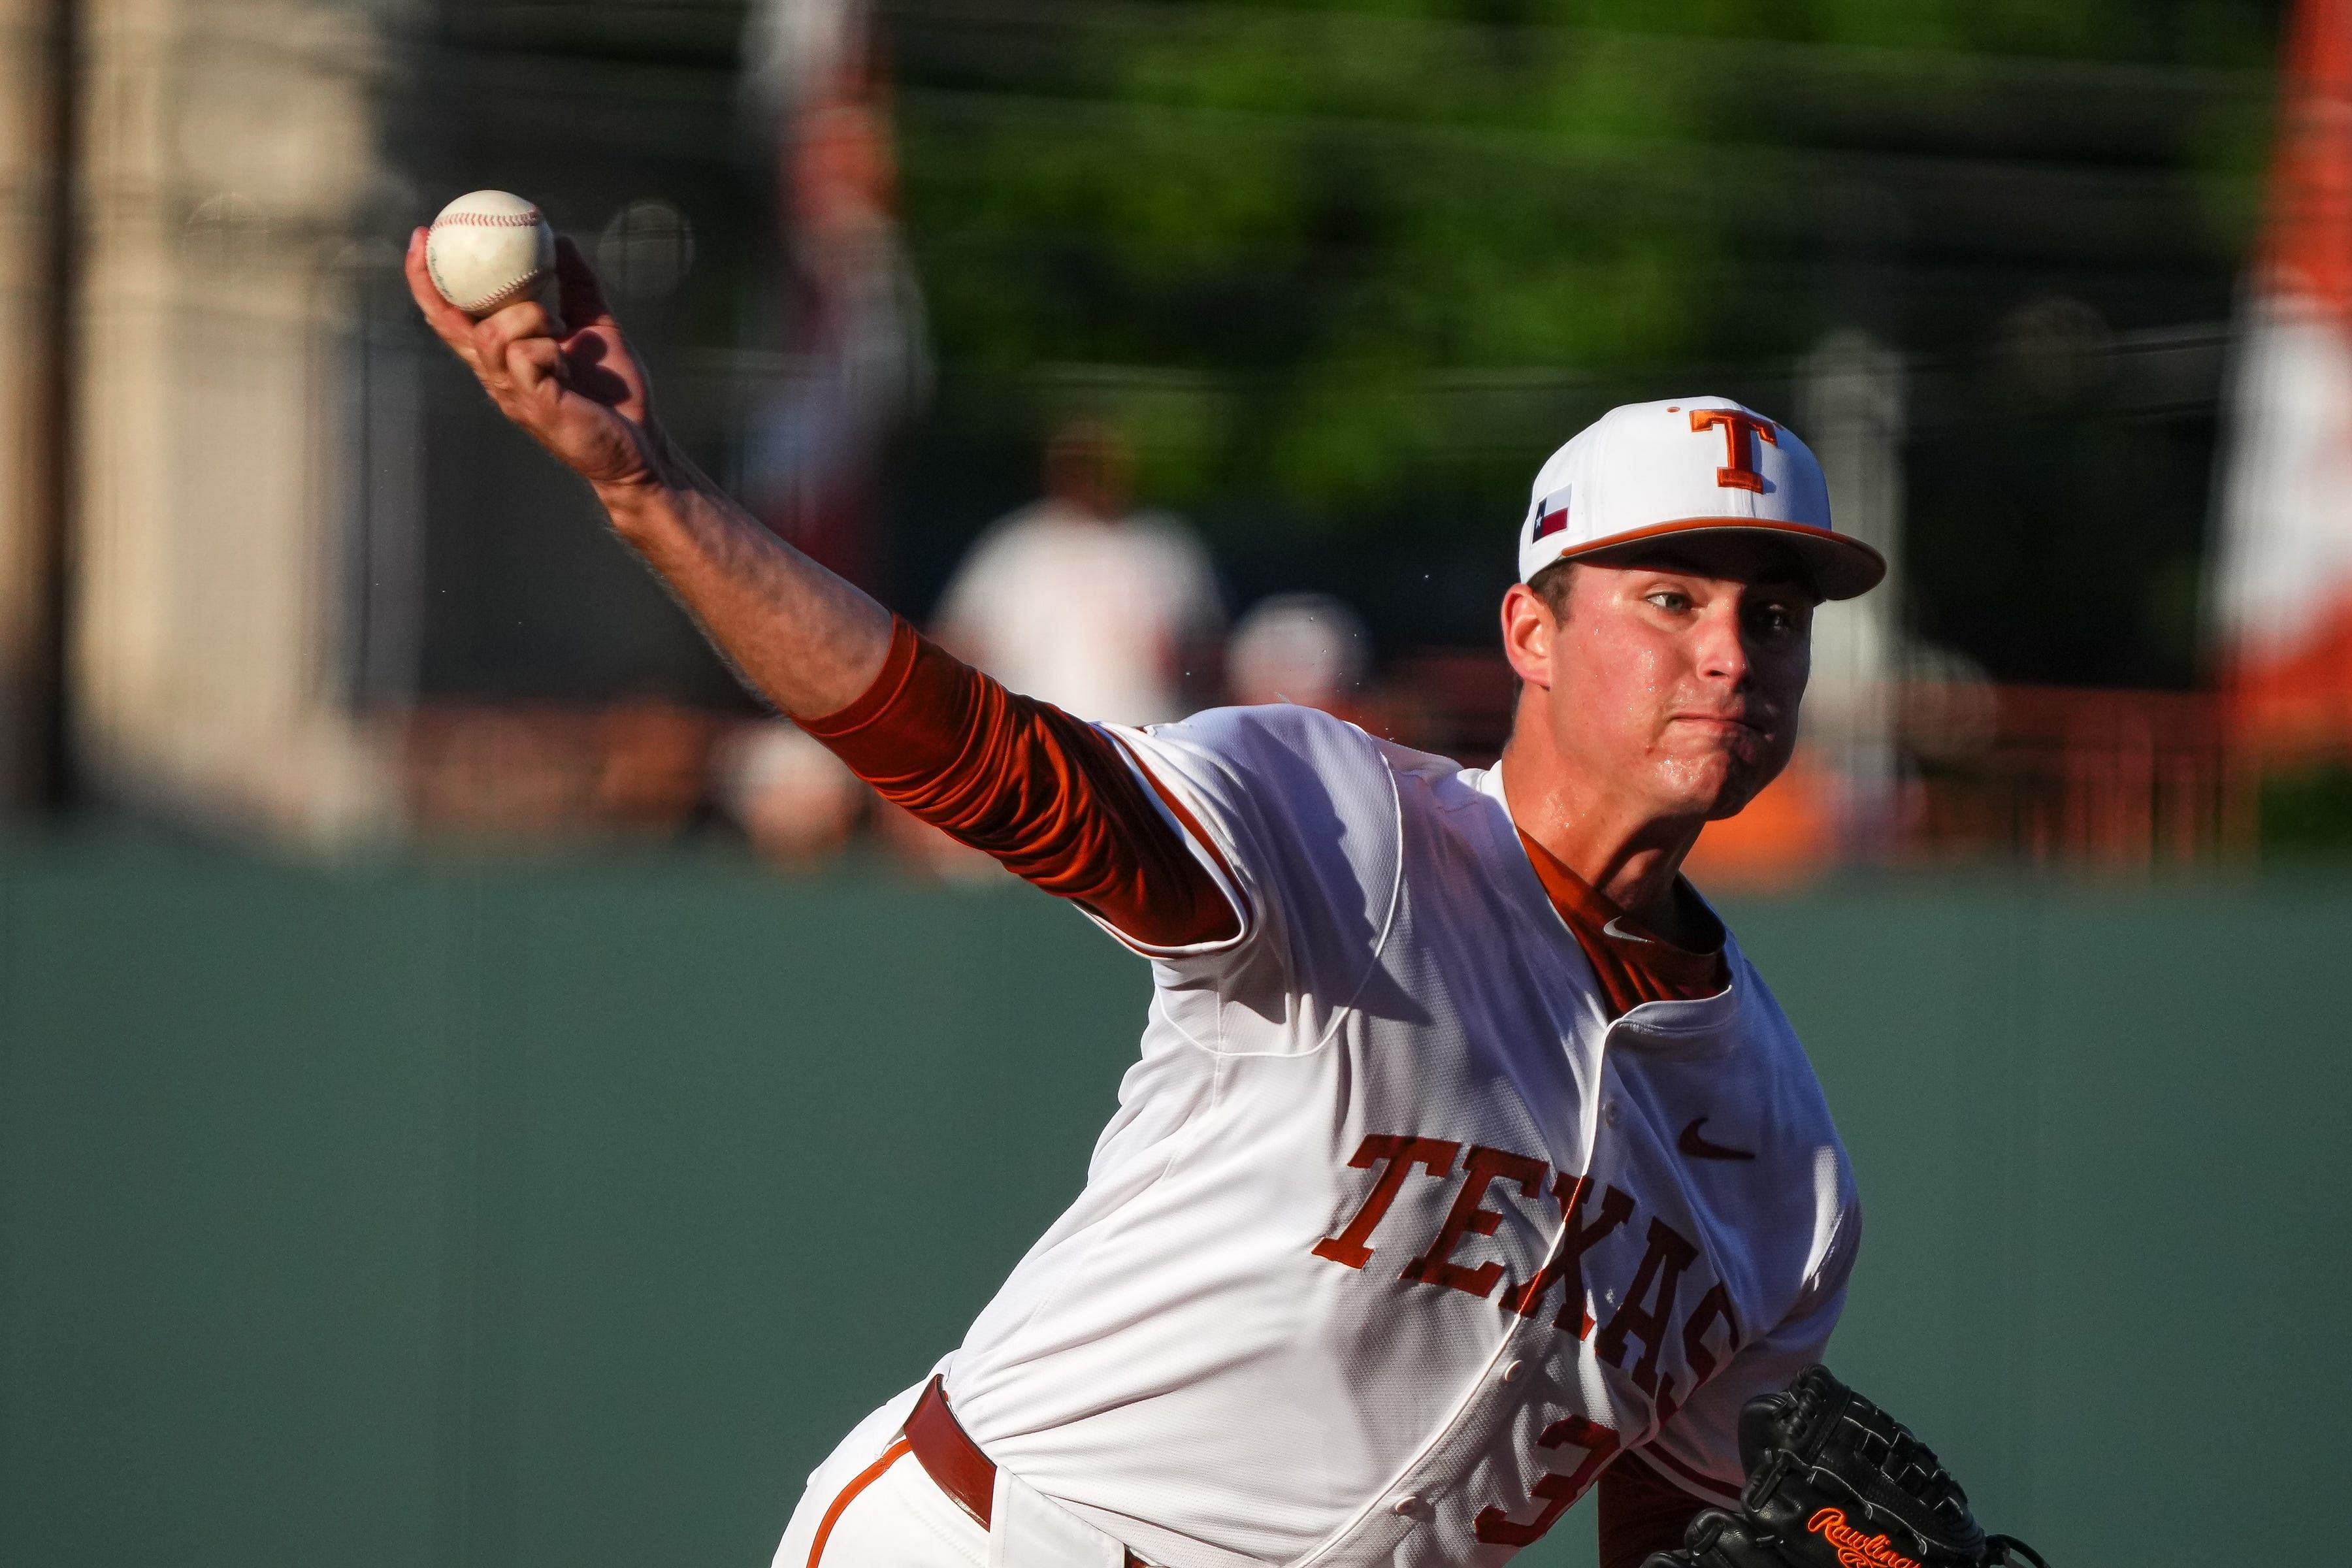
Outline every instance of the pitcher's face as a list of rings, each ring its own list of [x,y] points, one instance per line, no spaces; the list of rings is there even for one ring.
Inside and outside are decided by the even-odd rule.
[[[1715,535],[1641,554],[1580,560],[1571,573],[1561,616],[1526,586],[1514,586],[1505,605],[1506,642],[1520,676],[1544,689],[1538,707],[1562,756],[1618,795],[1645,802],[1655,816],[1720,818],[1736,813],[1782,772],[1794,748],[1799,711],[1810,668],[1810,630],[1815,595],[1783,552],[1764,542]]]

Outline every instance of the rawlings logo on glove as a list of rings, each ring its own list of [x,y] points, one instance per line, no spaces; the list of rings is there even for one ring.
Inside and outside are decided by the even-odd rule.
[[[1682,1551],[1653,1554],[1643,1568],[1993,1568],[2022,1562],[2047,1568],[2038,1552],[2008,1536],[1986,1536],[1969,1512],[1965,1495],[1923,1443],[1884,1412],[1816,1365],[1799,1375],[1787,1391],[1753,1399],[1743,1411],[1739,1427],[1741,1457],[1748,1479],[1738,1511],[1706,1510],[1693,1520]]]
[[[1815,1513],[1806,1525],[1809,1531],[1821,1535],[1835,1549],[1840,1568],[1921,1568],[1920,1564],[1893,1549],[1885,1534],[1866,1536],[1848,1524],[1843,1509],[1825,1508]]]

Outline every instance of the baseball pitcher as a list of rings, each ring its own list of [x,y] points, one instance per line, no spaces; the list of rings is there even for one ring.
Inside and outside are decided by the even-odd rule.
[[[408,258],[417,304],[506,415],[594,487],[616,533],[656,572],[749,682],[891,800],[1077,908],[1150,964],[1156,988],[1140,1044],[1075,1204],[1035,1244],[934,1374],[881,1405],[814,1472],[782,1540],[776,1568],[1068,1568],[1501,1564],[1596,1489],[1604,1563],[1951,1563],[1988,1561],[1985,1537],[1913,1531],[1895,1502],[1942,1477],[1919,1448],[1850,1443],[1911,1479],[1790,1522],[1743,1510],[1742,1407],[1790,1387],[1824,1354],[1861,1237],[1849,1163],[1799,1041],[1754,967],[1678,868],[1706,822],[1736,814],[1784,767],[1794,745],[1815,604],[1866,592],[1885,570],[1871,549],[1833,531],[1816,460],[1788,427],[1718,396],[1617,407],[1556,452],[1536,477],[1499,627],[1520,690],[1501,763],[1469,771],[1297,705],[1223,710],[1141,730],[1085,722],[989,680],[761,527],[681,457],[655,418],[645,375],[576,248],[562,248],[561,318],[526,301],[476,322],[438,298],[423,268],[420,237]]]

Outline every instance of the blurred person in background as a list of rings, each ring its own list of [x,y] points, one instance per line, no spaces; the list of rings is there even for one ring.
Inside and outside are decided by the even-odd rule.
[[[772,863],[795,868],[813,867],[835,856],[849,843],[872,794],[826,747],[789,721],[782,720],[744,725],[721,742],[713,758],[715,794],[721,807],[735,821],[756,853]]]
[[[1223,617],[1208,553],[1189,528],[1171,515],[1132,510],[1130,454],[1118,434],[1096,422],[1074,422],[1059,429],[1046,447],[1044,499],[999,521],[981,535],[950,581],[934,619],[940,644],[1017,691],[1091,720],[1141,725],[1181,717],[1202,690]]]
[[[898,181],[885,79],[875,66],[865,6],[835,0],[763,0],[750,15],[748,81],[755,112],[778,126],[780,203],[787,226],[793,341],[783,378],[753,409],[745,445],[743,481],[750,509],[782,539],[855,582],[872,585],[882,564],[872,479],[884,445],[928,395],[930,378],[922,297],[895,215]]]
[[[1367,683],[1371,665],[1370,638],[1362,621],[1348,605],[1326,594],[1302,593],[1273,595],[1258,602],[1235,626],[1225,652],[1229,700],[1241,706],[1291,701],[1360,723],[1368,707]]]

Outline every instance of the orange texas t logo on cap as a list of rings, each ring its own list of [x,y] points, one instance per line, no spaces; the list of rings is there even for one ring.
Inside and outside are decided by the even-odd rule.
[[[1777,446],[1779,441],[1779,427],[1771,421],[1740,409],[1697,408],[1691,411],[1691,427],[1695,432],[1720,426],[1727,442],[1727,465],[1717,469],[1717,485],[1760,492],[1766,488],[1763,477],[1750,462],[1751,437]]]

